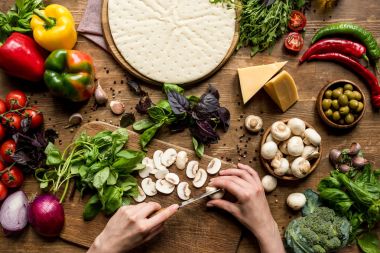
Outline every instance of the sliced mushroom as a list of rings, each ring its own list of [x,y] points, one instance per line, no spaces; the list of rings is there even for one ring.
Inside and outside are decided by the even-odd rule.
[[[193,181],[193,183],[194,187],[199,188],[201,188],[205,183],[207,179],[207,172],[203,169],[199,168],[197,172]]]
[[[156,183],[150,178],[144,178],[141,183],[141,187],[147,196],[153,196],[157,194],[156,185]]]
[[[210,162],[207,167],[207,173],[211,175],[214,175],[218,173],[221,167],[221,160],[217,158],[213,158]]]
[[[302,157],[298,157],[292,162],[291,167],[292,173],[295,177],[300,178],[302,178],[308,175],[310,171],[311,167],[309,161]]]
[[[245,122],[245,128],[249,131],[255,133],[259,132],[263,126],[263,120],[259,117],[255,115],[250,115],[246,117]]]
[[[266,142],[268,143],[264,143],[261,148],[261,156],[265,159],[270,160],[274,158],[278,150],[277,144],[274,142]]]
[[[153,159],[154,163],[156,169],[159,170],[161,169],[162,171],[165,167],[166,170],[166,168],[163,164],[162,166],[161,160],[162,154],[163,156],[163,151],[159,150],[156,150],[153,155]]]
[[[209,198],[214,199],[219,199],[223,198],[225,192],[222,190],[220,191],[215,193],[209,196]],[[214,191],[218,189],[217,188],[212,186],[206,186],[206,192]]]
[[[139,195],[137,197],[133,197],[134,200],[139,203],[144,201],[146,199],[146,195],[142,188],[139,186],[138,187]]]
[[[177,174],[173,173],[168,173],[167,175],[166,173],[165,180],[174,185],[178,185],[180,180]]]
[[[307,143],[309,143],[315,146],[319,146],[321,142],[321,136],[316,132],[317,131],[311,128],[309,128],[305,130],[305,135],[304,142],[308,145]]]
[[[279,141],[284,141],[290,138],[291,132],[290,128],[283,122],[282,121],[278,121],[274,123],[273,123],[271,127],[271,133],[273,138]]]
[[[169,170],[165,167],[161,167],[159,170],[158,168],[155,174],[154,174],[157,180],[158,179],[164,179],[165,177],[169,172]]]
[[[188,161],[188,157],[187,152],[183,151],[179,151],[181,152],[178,152],[176,160],[176,167],[181,170],[184,170],[186,167],[186,165]]]
[[[298,136],[292,136],[287,142],[287,151],[289,155],[296,156],[301,156],[304,149],[304,144],[302,138]]]
[[[274,169],[274,173],[279,176],[281,176],[286,175],[289,170],[290,164],[289,166],[289,161],[285,158],[281,158],[275,168],[272,164],[272,166]]]
[[[178,197],[182,200],[187,200],[189,199],[191,195],[191,191],[188,183],[186,182],[180,182],[177,187],[177,191]]]
[[[164,179],[160,179],[156,181],[156,190],[161,193],[165,194],[169,194],[173,192],[175,188],[175,185],[172,184]]]
[[[305,133],[306,126],[304,121],[298,118],[292,118],[288,121],[287,125],[290,129],[292,134],[298,136],[303,136],[304,131]]]
[[[139,173],[138,171],[140,177],[143,178],[144,178],[148,177],[150,173],[153,168],[150,163],[149,160],[152,160],[148,157],[146,157],[142,160],[142,164],[145,165],[145,168],[141,170],[139,170]]]
[[[162,155],[161,158],[161,164],[167,167],[171,166],[176,160],[177,154],[176,150],[172,148],[168,148]]]
[[[195,178],[195,176],[198,170],[199,166],[199,162],[194,160],[192,161],[190,161],[187,166],[186,171],[186,176],[191,179]]]

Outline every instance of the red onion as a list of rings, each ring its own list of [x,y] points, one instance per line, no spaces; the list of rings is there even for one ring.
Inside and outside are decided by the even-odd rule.
[[[2,205],[0,212],[0,222],[3,229],[7,235],[14,232],[18,232],[25,228],[27,224],[27,217],[28,199],[23,191],[17,191],[10,195],[6,199]]]
[[[64,211],[62,206],[57,198],[53,195],[47,194],[42,194],[44,195],[37,196],[34,200],[30,205],[28,211],[28,218],[31,225],[35,230],[38,234],[48,237],[54,237],[59,235],[63,227],[64,223]]]

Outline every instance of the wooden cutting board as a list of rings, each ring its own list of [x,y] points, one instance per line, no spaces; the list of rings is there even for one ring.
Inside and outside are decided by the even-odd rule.
[[[166,222],[166,229],[152,241],[138,248],[135,252],[156,253],[165,253],[186,251],[186,253],[199,252],[205,253],[212,252],[227,253],[236,252],[241,236],[241,228],[237,221],[230,215],[220,210],[206,208],[206,200],[201,200],[178,211],[176,215]],[[74,195],[64,203],[65,217],[65,226],[60,236],[63,239],[82,246],[89,247],[97,236],[104,228],[108,220],[101,212],[93,221],[87,222],[83,221],[82,216],[84,205],[89,197],[88,195],[81,199],[78,191],[75,191]],[[189,161],[196,159],[195,153],[191,150],[185,149],[160,140],[153,140],[149,146],[148,156],[152,157],[155,150],[165,150],[169,148],[174,148],[178,151],[183,150],[187,152],[189,157]],[[118,129],[115,126],[100,122],[92,122],[84,125],[78,130],[77,135],[84,131],[90,135],[94,135],[100,131]],[[155,201],[166,207],[172,204],[181,202],[175,191],[169,195],[158,194],[153,197],[147,197],[146,201]],[[204,188],[200,189],[195,189],[192,185],[191,180],[185,176],[185,171],[178,170],[174,165],[169,170],[176,173],[180,177],[181,181],[188,181],[192,191],[192,196],[196,196],[204,192]],[[130,135],[127,148],[139,150],[139,135],[129,130]],[[212,157],[204,156],[200,162],[201,167],[206,168]],[[222,169],[233,167],[233,165],[222,161]]]

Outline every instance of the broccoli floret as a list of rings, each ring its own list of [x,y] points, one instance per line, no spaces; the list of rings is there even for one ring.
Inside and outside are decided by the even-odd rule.
[[[340,248],[341,244],[341,242],[338,237],[334,237],[330,239],[329,239],[324,246],[324,247],[327,251],[334,250]]]
[[[313,252],[316,253],[326,253],[326,250],[320,245],[314,245],[312,248]]]

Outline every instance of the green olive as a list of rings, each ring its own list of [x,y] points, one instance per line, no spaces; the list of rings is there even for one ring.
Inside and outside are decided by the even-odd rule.
[[[346,115],[345,120],[346,123],[349,124],[353,123],[355,120],[354,115],[350,113]]]
[[[330,108],[331,106],[332,100],[330,99],[323,99],[322,104],[323,109],[326,110]]]
[[[343,94],[341,95],[340,95],[338,99],[339,103],[341,106],[345,106],[347,105],[349,101],[347,96]]]
[[[329,109],[324,112],[327,117],[330,118],[332,117],[333,113],[334,112],[330,109]]]
[[[359,101],[363,100],[362,99],[362,94],[361,96],[360,92],[356,91],[353,91],[354,100],[355,99]]]
[[[334,109],[337,110],[338,110],[340,106],[339,107],[339,103],[337,99],[333,99],[335,100],[332,100],[332,104],[331,104]]]
[[[349,106],[350,108],[355,110],[356,109],[358,108],[359,102],[358,101],[353,99],[354,100],[350,100],[349,102]]]
[[[331,98],[332,94],[332,91],[331,90],[327,90],[324,95],[325,98]]]
[[[334,89],[336,90],[333,90],[332,95],[333,98],[339,98],[340,95],[342,95],[342,91],[338,89]]]
[[[339,121],[341,117],[339,111],[335,111],[335,113],[334,111],[332,117],[334,121]]]
[[[364,106],[365,105],[361,102],[358,102],[358,107],[356,108],[356,112],[361,112],[363,110]]]
[[[345,120],[344,119],[340,119],[338,123],[342,125],[346,124],[345,123]]]
[[[352,84],[347,83],[347,84],[344,85],[344,90],[348,90],[353,91],[353,87]]]
[[[340,115],[343,116],[347,115],[350,111],[350,110],[348,106],[344,106],[340,108],[339,111]]]
[[[350,100],[354,99],[354,93],[353,92],[349,90],[345,90],[344,93],[348,98]]]
[[[342,94],[344,90],[343,87],[339,87],[335,89],[339,90],[341,92]]]

